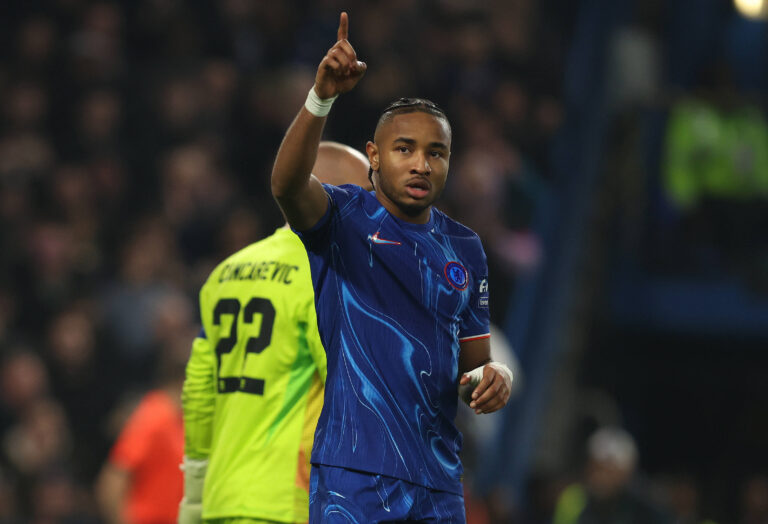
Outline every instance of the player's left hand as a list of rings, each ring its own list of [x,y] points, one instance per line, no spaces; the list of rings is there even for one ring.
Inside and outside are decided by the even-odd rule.
[[[469,407],[474,410],[476,414],[491,413],[500,409],[505,406],[510,397],[512,384],[512,377],[508,374],[496,368],[492,362],[483,366],[483,377],[475,388],[471,395]],[[464,385],[468,384],[471,380],[469,375],[465,373],[460,379],[459,384]]]

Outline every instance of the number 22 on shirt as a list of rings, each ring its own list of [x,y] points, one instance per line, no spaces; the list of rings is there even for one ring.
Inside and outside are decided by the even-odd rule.
[[[269,299],[258,297],[253,297],[243,306],[237,298],[223,298],[218,301],[213,311],[213,325],[225,327],[228,321],[230,326],[227,336],[219,338],[215,351],[217,358],[217,389],[220,394],[232,393],[238,391],[263,396],[265,383],[263,379],[241,375],[245,365],[245,361],[250,353],[259,354],[270,345],[275,317],[275,308]],[[245,325],[254,325],[260,321],[258,335],[246,338],[244,350],[241,357],[237,358],[241,353],[240,348],[232,354],[233,350],[238,346],[238,327],[241,323]]]

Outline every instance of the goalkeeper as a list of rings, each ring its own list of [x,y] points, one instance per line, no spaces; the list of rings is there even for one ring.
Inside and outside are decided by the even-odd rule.
[[[309,262],[301,240],[286,227],[225,259],[211,274],[199,293],[203,329],[194,341],[182,393],[185,439],[185,494],[179,510],[179,524],[195,524],[203,521],[272,522],[307,522],[308,514],[309,459],[314,431],[321,408],[326,369],[326,357],[318,334]],[[367,159],[360,153],[340,144],[323,142],[313,170],[321,181],[335,184],[354,183],[369,188]]]

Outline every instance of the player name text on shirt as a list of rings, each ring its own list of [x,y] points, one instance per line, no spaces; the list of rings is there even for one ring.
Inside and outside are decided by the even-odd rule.
[[[236,264],[225,264],[221,270],[218,281],[221,283],[231,280],[270,280],[286,284],[291,284],[292,280],[291,275],[294,270],[299,270],[298,266],[277,261],[260,261],[258,262],[248,262]]]

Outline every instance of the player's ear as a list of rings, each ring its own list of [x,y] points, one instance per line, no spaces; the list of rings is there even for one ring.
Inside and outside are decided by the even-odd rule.
[[[377,171],[379,166],[379,153],[378,148],[374,142],[368,141],[366,144],[366,151],[369,161],[371,168],[375,171]]]

